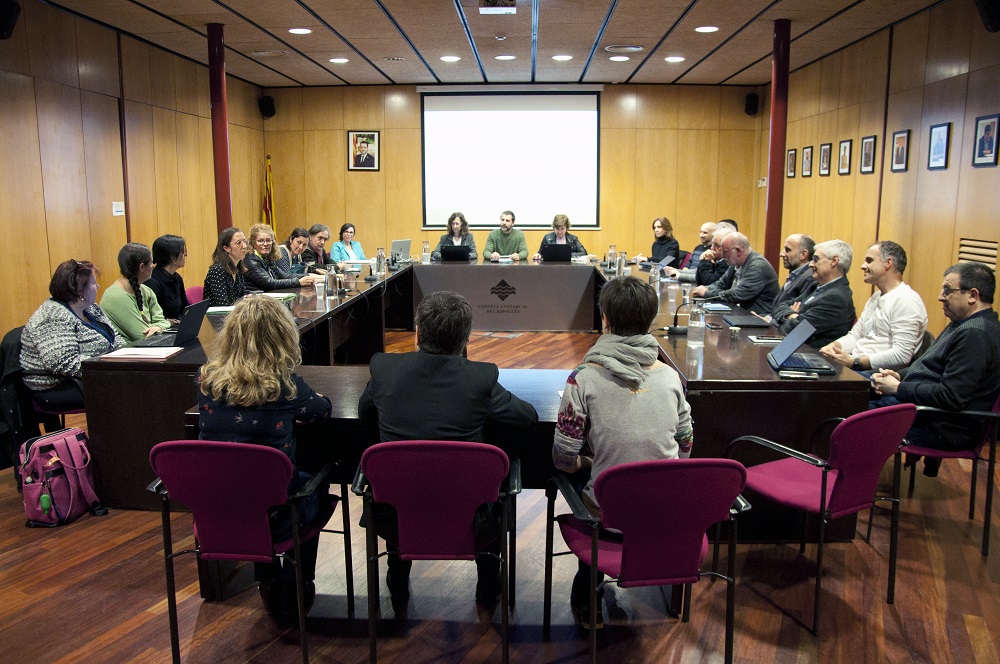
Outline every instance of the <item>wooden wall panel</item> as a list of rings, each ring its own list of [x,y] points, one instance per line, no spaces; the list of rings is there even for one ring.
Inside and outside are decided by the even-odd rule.
[[[176,148],[179,213],[175,221],[167,225],[160,220],[159,234],[173,232],[184,237],[193,236],[202,225],[211,221],[203,219],[201,200],[204,194],[202,184],[209,189],[214,189],[214,177],[204,178],[200,168],[199,129],[199,117],[178,112],[174,116],[176,135]],[[147,243],[150,244],[155,238],[148,238]]]
[[[154,170],[156,179],[156,235],[160,234],[160,229],[175,228],[180,214],[179,204],[176,114],[172,111],[154,106],[152,112]]]
[[[975,117],[996,113],[1000,106],[1000,86],[996,85],[1000,77],[1000,64],[974,72],[968,75],[968,91],[965,121],[961,131],[955,130],[952,134],[950,170],[957,169],[960,174],[956,212],[956,238],[966,237],[996,240],[1000,240],[1000,229],[996,213],[1000,210],[1000,187],[997,183],[998,179],[997,168],[976,168],[972,167],[973,144],[975,137]]]
[[[972,36],[971,40],[970,71],[976,71],[1000,64],[1000,32],[989,33],[978,24],[971,27]]]
[[[718,189],[715,213],[700,223],[695,219],[686,220],[685,226],[688,236],[697,237],[697,228],[706,221],[714,221],[725,218],[737,220],[741,229],[749,229],[753,224],[753,211],[752,198],[747,192],[752,192],[757,178],[755,154],[756,132],[727,130],[719,132],[718,181]]]
[[[890,92],[894,93],[915,88],[923,85],[925,79],[928,39],[930,27],[930,12],[924,12],[893,28],[892,53],[892,65],[890,79]]]
[[[151,47],[130,37],[121,36],[121,70],[123,94],[125,99],[146,104],[151,104],[149,67]]]
[[[665,86],[635,86],[635,109],[636,125],[638,129],[675,129],[678,125],[680,88]],[[605,118],[602,118],[602,125],[608,126],[605,122]]]
[[[356,227],[356,240],[361,242],[367,258],[373,257],[377,247],[388,248],[386,233],[386,212],[387,208],[386,193],[386,169],[383,165],[382,171],[374,172],[350,171],[345,174],[345,209],[343,222],[353,223]],[[331,226],[332,242],[338,239],[339,225],[336,229]]]
[[[342,130],[344,126],[344,92],[343,88],[327,87],[311,90],[302,99],[302,128],[307,131],[318,130]],[[291,104],[294,106],[296,102],[292,100]]]
[[[726,87],[719,88],[720,98],[720,129],[730,129],[752,131],[760,131],[762,117],[759,111],[755,116],[750,116],[745,113],[746,97],[749,93],[759,93],[758,89],[743,87]]]
[[[149,51],[149,58],[148,62],[150,86],[150,102],[153,106],[173,110],[177,110],[177,96],[175,70],[175,64],[179,57],[158,48],[152,47]]]
[[[683,87],[679,96],[678,117],[678,129],[711,130],[716,130],[720,128],[721,98],[720,88],[708,86]]]
[[[199,69],[205,68],[181,58],[174,57],[174,80],[176,96],[176,103],[175,107],[179,112],[194,115],[199,115],[201,97],[198,87],[200,82],[198,74]]]
[[[421,115],[420,95],[416,92],[415,88],[399,86],[385,89],[384,107],[386,128],[411,129],[422,129]]]
[[[885,140],[881,149],[884,161],[883,174],[883,190],[881,202],[881,218],[879,228],[879,238],[892,239],[909,251],[913,248],[914,236],[912,221],[914,211],[917,180],[916,166],[919,152],[916,147],[919,143],[919,130],[924,88],[916,87],[901,92],[890,94]],[[892,132],[911,128],[911,142],[909,162],[909,170],[905,172],[891,172],[892,144]]]
[[[189,238],[188,261],[183,273],[187,285],[199,285],[204,283],[204,278],[212,262],[211,255],[214,251],[218,237],[216,215],[216,202],[214,184],[214,168],[211,121],[205,117],[200,117],[198,122],[199,136],[199,163],[204,183],[209,183],[209,187],[203,188],[201,200],[203,225]],[[235,132],[231,126],[230,135],[231,145],[248,144],[253,143],[249,139],[234,141]],[[261,132],[256,132],[259,155],[263,150],[263,138]],[[258,188],[256,195],[245,195],[241,200],[260,201]],[[239,188],[234,185],[234,192],[241,192]],[[244,128],[239,131],[249,131]]]
[[[261,95],[261,90],[257,87],[231,77],[227,77],[227,87],[228,119],[230,123],[239,125],[259,131],[263,130],[263,120],[259,110],[258,101]],[[211,117],[207,98],[205,101],[206,117]],[[207,86],[204,92],[208,93]]]
[[[387,88],[379,86],[353,88],[345,93],[344,121],[346,130],[362,130],[383,127],[385,120],[385,111],[384,96]]]
[[[616,128],[602,128],[600,134],[601,147],[600,164],[600,217],[602,226],[598,254],[607,250],[607,245],[614,243],[619,244],[619,250],[628,250],[632,256],[639,250],[648,251],[647,241],[637,245],[634,240],[628,247],[624,246],[635,233],[634,227],[641,224],[634,213],[637,194],[635,186],[636,176],[636,146],[633,130]],[[594,248],[587,245],[590,252],[595,252]]]
[[[635,162],[644,166],[635,170],[635,213],[630,246],[638,248],[648,255],[649,247],[642,248],[651,242],[651,230],[652,220],[660,216],[666,216],[678,233],[683,221],[678,215],[677,198],[677,185],[674,175],[678,170],[678,129],[638,129],[636,133],[636,147]]]
[[[298,131],[303,130],[303,95],[305,91],[301,89],[280,89],[267,92],[274,98],[276,113],[272,118],[263,119],[263,127],[265,132]],[[309,89],[308,93],[312,95],[313,91]]]
[[[81,89],[117,98],[120,90],[118,58],[117,37],[115,32],[82,18],[75,19],[76,38],[79,62],[79,79]]]
[[[109,284],[117,277],[117,252],[127,242],[125,216],[112,216],[112,201],[124,201],[124,193],[118,103],[118,98],[86,91],[81,92],[87,198],[91,247],[91,260],[105,271],[102,277],[102,283]]]
[[[789,74],[788,105],[788,121],[790,122],[817,115],[820,111],[820,94],[822,78],[822,71],[820,63],[816,63]],[[764,106],[763,97],[767,96],[769,104],[770,87],[763,90],[760,116],[764,118],[765,123],[769,115],[763,112]]]
[[[266,133],[265,140],[266,153],[270,154],[272,161],[273,183],[275,193],[277,216],[280,229],[284,232],[298,224],[297,220],[307,220],[306,207],[304,145],[304,131],[276,131]]]
[[[646,87],[636,86],[613,86],[605,88],[600,97],[600,124],[602,129],[633,129],[637,127],[637,116],[638,100],[640,96],[640,90],[645,91]],[[602,139],[602,148],[605,143]]]
[[[80,85],[76,43],[75,19],[72,15],[39,2],[24,2],[21,20],[26,24],[30,72],[33,77],[75,88]]]
[[[421,179],[412,175],[421,171],[420,147],[421,137],[419,128],[392,128],[383,133],[383,169],[386,190],[385,223],[382,240],[387,248],[392,239],[411,238],[415,244],[410,246],[412,254],[419,254],[419,242],[425,239],[435,244],[440,233],[420,231],[422,221],[422,192]],[[348,179],[354,174],[349,172]]]
[[[129,223],[133,237],[157,237],[156,191],[157,187],[154,154],[154,140],[152,108],[146,104],[130,101],[124,101],[124,110],[126,133],[126,153],[128,165],[127,184],[129,195]]]
[[[710,220],[717,220],[720,169],[719,165],[720,151],[720,132],[704,130],[678,131],[678,146],[677,157],[678,169],[676,177],[677,197],[677,222],[675,226],[675,233],[682,234]]]
[[[28,54],[26,29],[24,20],[19,19],[10,38],[6,40],[0,40],[0,72],[6,72],[20,74],[24,76],[30,76],[30,70]]]
[[[971,47],[969,27],[975,25],[982,26],[977,12],[971,1],[965,2],[952,1],[936,6],[930,10],[930,21],[927,45],[927,64],[924,83],[928,84],[968,73]]]
[[[231,181],[234,222],[240,227],[252,225],[260,220],[262,210],[264,166],[265,158],[262,133],[242,126],[229,124],[230,143]],[[287,195],[284,190],[280,190],[276,181],[275,186],[276,196]],[[213,181],[212,164],[210,159],[208,175],[209,181]],[[210,217],[213,228],[216,226],[214,208]],[[283,220],[278,216],[279,228]],[[214,192],[210,196],[214,203]],[[277,168],[273,162],[272,169]]]
[[[340,128],[321,131],[306,131],[304,145],[304,197],[305,209],[303,215],[279,218],[279,228],[285,236],[295,227],[307,228],[314,224],[323,224],[333,228],[332,236],[344,221],[345,169],[342,164],[347,149],[346,132]]]

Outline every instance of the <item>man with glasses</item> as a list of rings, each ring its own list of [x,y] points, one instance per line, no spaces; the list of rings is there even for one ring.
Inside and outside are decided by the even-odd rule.
[[[926,352],[907,369],[899,372],[882,368],[872,376],[872,386],[882,398],[872,402],[874,406],[909,403],[952,411],[975,410],[990,411],[1000,393],[1000,321],[992,306],[996,283],[994,272],[982,263],[959,263],[946,269],[939,299],[944,314],[951,322]],[[933,414],[919,413],[916,422],[905,438],[913,444],[937,449],[958,450],[972,449],[982,438],[985,424],[970,418],[942,418]],[[937,476],[940,459],[925,459],[924,475]]]
[[[848,334],[821,348],[820,352],[824,357],[860,372],[868,372],[875,369],[898,369],[908,366],[914,354],[921,344],[928,321],[925,307],[919,295],[902,280],[907,263],[906,251],[898,244],[887,239],[869,248],[861,267],[865,283],[875,287],[875,292],[867,302],[861,315]]]
[[[764,315],[769,314],[778,291],[778,281],[776,272],[763,256],[751,249],[748,238],[743,233],[733,232],[723,238],[721,246],[723,257],[729,264],[729,268],[719,280],[708,286],[699,286],[692,291],[693,297],[703,297],[734,305],[739,305],[750,311]]]
[[[843,240],[832,240],[815,245],[813,257],[809,264],[817,286],[800,300],[781,303],[774,310],[773,321],[786,335],[804,319],[809,321],[815,328],[815,333],[806,341],[815,347],[829,343],[847,333],[854,323],[855,315],[852,292],[846,275],[852,263],[852,248]]]

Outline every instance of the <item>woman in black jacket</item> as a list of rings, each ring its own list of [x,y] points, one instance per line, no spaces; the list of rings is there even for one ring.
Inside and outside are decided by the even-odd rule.
[[[294,276],[281,260],[282,256],[276,245],[273,230],[267,224],[255,224],[250,231],[250,245],[253,251],[244,258],[244,264],[247,268],[246,279],[252,286],[261,291],[268,291],[286,288],[296,288],[311,285],[315,279],[312,275]]]

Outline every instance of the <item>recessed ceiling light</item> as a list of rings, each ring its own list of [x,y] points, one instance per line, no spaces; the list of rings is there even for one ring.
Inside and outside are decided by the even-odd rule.
[[[570,55],[556,55],[551,58],[557,61],[568,61],[574,58]]]
[[[510,55],[499,55],[494,57],[496,60],[507,61],[516,59],[516,56]]]
[[[450,62],[448,63],[460,61],[462,59],[458,56],[441,56],[440,59],[445,62]]]
[[[669,56],[665,57],[665,61],[669,63],[678,63],[682,62],[686,59],[681,56]]]
[[[310,34],[313,30],[306,28],[293,28],[289,29],[289,33],[299,35],[303,35]]]
[[[342,58],[333,58],[329,59],[329,62],[334,63],[340,64],[349,62],[349,58],[344,58],[340,57]]]
[[[617,55],[615,56],[610,56],[609,60],[617,62],[622,62],[630,60],[629,56]]]
[[[713,33],[719,30],[719,28],[715,26],[702,26],[696,28],[695,31],[701,33]]]

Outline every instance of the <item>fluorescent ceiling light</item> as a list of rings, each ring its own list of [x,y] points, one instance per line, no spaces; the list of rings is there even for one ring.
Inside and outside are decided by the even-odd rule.
[[[458,56],[442,56],[441,55],[440,60],[451,63],[452,62],[456,62],[461,60],[462,59]]]
[[[570,55],[554,55],[556,56],[552,56],[552,59],[559,61],[568,61],[574,58]]]
[[[665,58],[665,62],[672,63],[677,63],[682,62],[686,59],[681,56],[669,56]]]
[[[299,35],[303,35],[310,34],[313,30],[306,28],[293,28],[289,29],[289,33]]]
[[[617,55],[615,56],[610,56],[609,60],[617,62],[622,62],[630,60],[629,56]]]
[[[496,60],[507,61],[516,59],[516,56],[510,55],[499,55],[494,57]]]
[[[715,26],[703,26],[695,28],[695,31],[701,33],[711,33],[715,32],[719,30],[719,28]]]
[[[329,62],[334,63],[340,64],[349,62],[348,58],[344,58],[340,57],[342,58],[333,58],[329,59]]]

